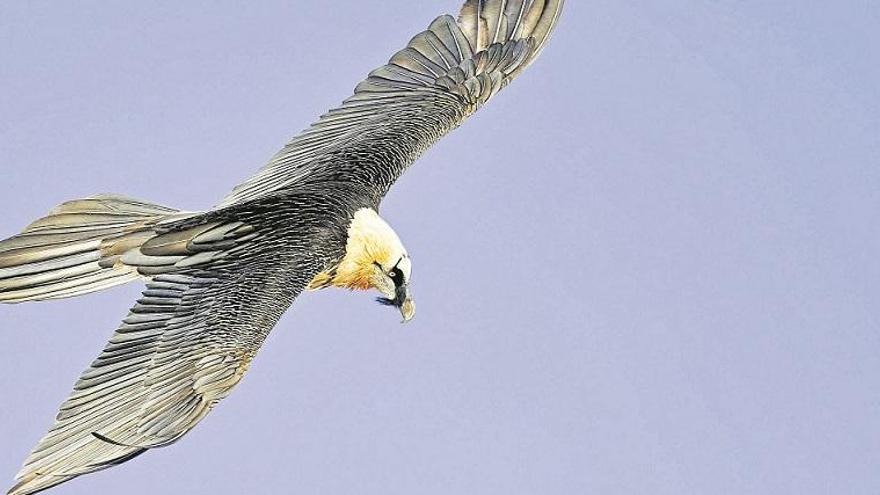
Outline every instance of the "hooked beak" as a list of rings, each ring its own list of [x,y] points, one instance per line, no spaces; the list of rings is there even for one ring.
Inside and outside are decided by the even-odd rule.
[[[415,313],[415,302],[410,298],[408,297],[400,304],[399,309],[403,318],[402,323],[407,323],[414,317]]]
[[[415,304],[409,293],[409,283],[405,283],[396,288],[395,298],[392,303],[399,309],[403,319],[401,323],[406,323],[414,317],[415,313]]]
[[[406,323],[414,318],[415,312],[415,304],[409,293],[408,284],[404,284],[396,288],[394,299],[383,297],[376,298],[378,302],[384,305],[393,306],[399,309],[400,312],[403,319],[401,323]]]

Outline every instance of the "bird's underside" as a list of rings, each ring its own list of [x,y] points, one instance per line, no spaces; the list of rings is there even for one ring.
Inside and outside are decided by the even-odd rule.
[[[17,235],[0,242],[0,302],[12,303],[78,296],[135,280],[144,280],[146,289],[95,361],[80,377],[49,431],[26,460],[10,495],[33,494],[75,477],[122,463],[152,448],[170,445],[194,427],[241,379],[266,336],[301,291],[332,286],[380,291],[383,303],[396,306],[407,321],[415,310],[409,295],[410,260],[397,236],[377,214],[379,203],[392,184],[423,151],[485,103],[538,56],[557,21],[563,0],[468,0],[457,19],[443,15],[356,87],[354,94],[290,142],[256,174],[238,186],[214,209],[204,212],[184,212],[120,196],[105,195],[64,203]]]

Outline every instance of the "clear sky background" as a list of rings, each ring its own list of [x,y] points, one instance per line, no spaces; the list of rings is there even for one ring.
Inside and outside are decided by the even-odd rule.
[[[418,317],[407,326],[369,295],[327,291],[303,295],[277,327],[240,387],[180,443],[59,487],[50,493],[324,494],[880,493],[880,64],[880,6],[872,0],[796,1],[569,0],[553,40],[536,63],[478,114],[432,149],[393,189],[382,209],[412,254]],[[114,191],[190,210],[209,208],[314,118],[349,95],[353,86],[441,13],[457,11],[461,0],[293,2],[84,2],[2,2],[0,10],[0,237],[11,235],[60,201]],[[140,291],[136,285],[69,301],[0,307],[0,479],[7,483],[48,426],[81,370],[94,358]]]

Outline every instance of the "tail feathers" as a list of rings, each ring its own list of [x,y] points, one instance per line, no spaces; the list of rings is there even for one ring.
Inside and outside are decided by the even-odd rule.
[[[102,195],[64,203],[51,210],[47,216],[34,222],[18,235],[0,242],[0,303],[12,303],[70,297],[104,289],[139,278],[138,270],[118,262],[123,253],[140,245],[155,234],[150,227],[163,220],[187,216],[173,209],[119,196]]]

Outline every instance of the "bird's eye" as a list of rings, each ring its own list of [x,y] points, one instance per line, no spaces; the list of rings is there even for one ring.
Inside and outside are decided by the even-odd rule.
[[[399,273],[397,270],[393,270],[389,272],[389,276],[390,278],[395,279],[398,277]]]

